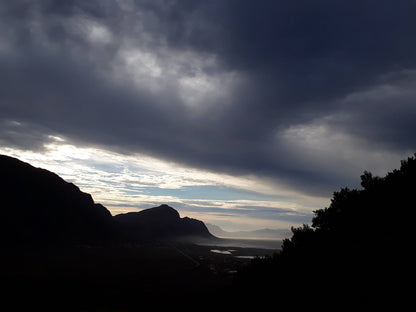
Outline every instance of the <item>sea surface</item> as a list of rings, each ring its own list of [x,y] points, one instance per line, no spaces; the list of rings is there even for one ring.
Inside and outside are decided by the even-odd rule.
[[[211,243],[202,243],[198,245],[210,246],[225,247],[230,248],[234,247],[245,248],[272,249],[270,250],[281,250],[282,244],[282,240],[260,239],[242,239],[226,238],[222,238],[221,240]]]

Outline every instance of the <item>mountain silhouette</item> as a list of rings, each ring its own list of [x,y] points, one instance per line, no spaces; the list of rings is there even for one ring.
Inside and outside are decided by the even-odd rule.
[[[0,155],[0,241],[5,245],[28,244],[84,243],[110,240],[117,236],[116,224],[108,210],[100,204],[94,203],[91,195],[83,192],[73,184],[65,181],[57,175],[44,169],[36,168],[15,158]]]
[[[0,155],[0,243],[8,245],[36,245],[93,243],[113,240],[164,239],[185,239],[192,241],[192,238],[205,239],[214,238],[202,221],[186,217],[180,218],[178,211],[167,205],[163,205],[138,212],[131,212],[113,217],[103,205],[95,203],[91,195],[83,192],[75,185],[67,182],[57,175],[47,170],[33,167],[29,164],[8,156]]]
[[[263,239],[280,240],[286,238],[291,234],[290,230],[284,229],[261,229],[249,231],[226,231],[217,225],[206,223],[208,230],[214,235],[218,237],[225,238],[234,238],[239,239],[237,238]]]
[[[178,212],[173,208],[164,204],[157,207],[146,209],[139,212],[131,212],[114,216],[114,218],[124,230],[127,236],[136,239],[206,239],[211,239],[216,238],[208,230],[204,223],[202,221],[187,217],[181,218]]]

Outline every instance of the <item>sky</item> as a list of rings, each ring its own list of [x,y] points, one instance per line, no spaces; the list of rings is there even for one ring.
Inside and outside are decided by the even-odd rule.
[[[180,214],[218,225],[227,230],[250,230],[262,228],[287,228],[311,222],[314,210],[327,207],[334,192],[343,187],[358,188],[364,169],[381,176],[400,166],[400,161],[416,152],[416,1],[295,1],[156,0],[140,1],[104,0],[32,1],[16,0],[0,2],[0,152],[52,171],[78,186],[115,214],[168,204],[177,209]]]

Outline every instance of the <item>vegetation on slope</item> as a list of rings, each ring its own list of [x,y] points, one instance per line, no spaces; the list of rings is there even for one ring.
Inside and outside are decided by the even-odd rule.
[[[384,177],[374,176],[366,170],[361,177],[362,190],[343,188],[334,194],[329,207],[315,211],[311,226],[306,224],[298,228],[292,228],[293,236],[289,239],[284,240],[281,253],[262,259],[255,259],[248,268],[240,273],[235,282],[238,291],[249,293],[255,298],[266,300],[278,296],[281,302],[309,307],[374,306],[398,305],[406,300],[406,290],[400,285],[406,285],[406,277],[409,273],[405,255],[410,250],[412,233],[410,215],[415,206],[416,176],[416,157],[412,157],[402,161],[400,169],[393,170]]]

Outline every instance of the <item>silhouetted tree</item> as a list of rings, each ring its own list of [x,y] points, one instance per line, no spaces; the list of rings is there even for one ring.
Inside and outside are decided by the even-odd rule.
[[[411,214],[415,208],[416,180],[416,155],[402,161],[400,168],[388,173],[385,177],[373,176],[371,172],[365,170],[361,177],[361,190],[344,188],[334,193],[329,207],[315,211],[311,226],[305,224],[301,227],[292,228],[293,237],[284,240],[281,253],[273,256],[273,261],[266,259],[263,266],[258,259],[256,264],[242,273],[240,279],[244,281],[244,275],[249,276],[246,280],[257,284],[273,285],[272,280],[279,279],[280,283],[278,287],[266,289],[270,292],[279,291],[288,302],[302,298],[306,306],[323,306],[330,307],[341,302],[345,305],[363,305],[384,307],[388,304],[396,305],[400,303],[406,293],[399,287],[407,282],[405,278],[411,266],[406,266],[406,252],[413,244],[413,230]],[[308,283],[297,283],[305,279]],[[265,274],[266,269],[270,274]]]

